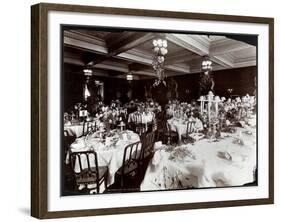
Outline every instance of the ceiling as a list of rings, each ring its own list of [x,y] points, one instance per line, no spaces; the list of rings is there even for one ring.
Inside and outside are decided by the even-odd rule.
[[[245,42],[236,40],[229,37],[222,36],[190,34],[163,33],[145,32],[121,31],[116,31],[110,32],[81,29],[69,29],[64,31],[64,64],[81,67],[81,75],[84,66],[88,64],[92,66],[94,70],[94,75],[118,78],[126,78],[126,74],[131,71],[135,79],[141,79],[156,78],[152,66],[152,40],[156,38],[163,37],[168,41],[168,53],[165,58],[165,72],[167,76],[187,75],[187,74],[200,72],[202,59],[203,56],[208,55],[213,62],[213,70],[231,69],[256,65],[256,47]]]

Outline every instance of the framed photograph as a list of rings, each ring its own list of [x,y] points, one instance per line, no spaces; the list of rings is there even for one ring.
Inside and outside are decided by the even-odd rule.
[[[273,204],[274,200],[274,115],[274,20],[269,18],[162,11],[41,3],[31,7],[32,114],[31,181],[31,215],[38,218],[68,217],[190,209],[265,204]]]

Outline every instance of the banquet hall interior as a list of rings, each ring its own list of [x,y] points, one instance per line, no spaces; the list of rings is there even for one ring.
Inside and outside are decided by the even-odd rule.
[[[62,195],[75,195],[174,190],[184,190],[206,188],[253,186],[257,185],[257,147],[256,136],[257,126],[256,121],[257,105],[256,101],[257,91],[257,36],[250,35],[230,34],[169,32],[134,30],[102,29],[87,27],[71,27],[67,26],[62,28],[62,34],[61,97],[62,101],[61,190]]]

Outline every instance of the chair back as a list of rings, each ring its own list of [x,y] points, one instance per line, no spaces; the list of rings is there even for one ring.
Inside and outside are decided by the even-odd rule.
[[[81,135],[86,136],[92,129],[93,131],[93,123],[88,121],[84,121],[83,124],[83,134]]]
[[[170,125],[166,119],[166,130],[167,132],[171,132],[172,130]]]
[[[76,177],[79,177],[80,176],[82,172],[86,172],[91,176],[95,176],[98,180],[99,176],[98,163],[97,154],[95,151],[91,150],[92,151],[88,151],[74,152],[70,154],[70,159],[72,168],[74,173]]]
[[[63,139],[64,137],[63,143],[64,151],[64,155],[66,155],[70,148],[71,143],[73,143],[76,137],[75,136],[71,136],[68,130],[64,129],[64,135]]]
[[[136,115],[136,122],[137,124],[141,124],[142,122],[142,117],[141,113],[138,112]]]
[[[195,121],[188,121],[187,123],[187,127],[186,134],[188,135],[195,132]]]
[[[142,155],[142,151],[143,147],[140,141],[138,142],[137,142],[130,144],[125,147],[123,159],[123,165],[124,165],[128,162],[133,161],[137,163],[139,163],[141,161]]]
[[[155,133],[153,130],[152,132],[145,134],[143,134],[142,138],[141,136],[141,141],[143,149],[143,157],[141,158],[144,158],[146,153],[151,153],[153,149],[155,138]]]

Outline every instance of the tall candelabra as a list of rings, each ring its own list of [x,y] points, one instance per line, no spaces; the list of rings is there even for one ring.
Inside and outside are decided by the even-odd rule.
[[[200,101],[200,111],[202,115],[205,110],[205,104],[207,104],[207,110],[208,122],[210,123],[212,120],[212,118],[217,118],[218,116],[218,105],[221,100],[220,100],[219,96],[214,96],[213,92],[211,91],[209,91],[208,95],[204,96],[199,96],[201,97],[197,100]],[[212,113],[211,107],[213,106],[214,104],[214,113]]]

